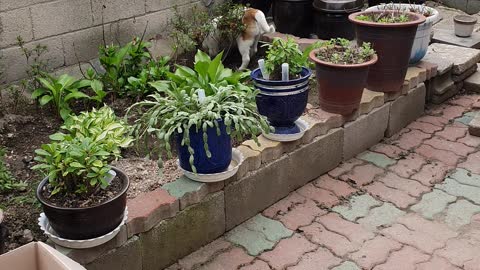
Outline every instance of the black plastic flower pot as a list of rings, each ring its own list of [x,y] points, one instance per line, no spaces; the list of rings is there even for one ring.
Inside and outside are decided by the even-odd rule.
[[[310,34],[313,33],[313,11],[312,4],[313,0],[274,0],[273,3],[272,12],[276,29],[279,33],[290,34],[299,37],[309,37]]]
[[[419,4],[424,4],[425,2],[425,0],[388,0],[390,1],[382,0],[368,0],[368,4],[371,8],[371,6],[379,5],[383,3],[392,3],[390,2],[397,3],[402,3]]]
[[[129,185],[129,179],[123,172],[116,168],[111,168],[116,172],[116,176],[113,181],[122,181],[122,188],[121,192],[109,200],[96,206],[81,208],[69,208],[56,206],[49,202],[49,200],[43,196],[42,191],[49,181],[46,177],[39,185],[36,192],[37,198],[42,205],[44,213],[48,219],[50,225],[60,237],[73,240],[81,240],[95,238],[106,234],[114,230],[121,222],[123,218],[127,200],[127,192]]]

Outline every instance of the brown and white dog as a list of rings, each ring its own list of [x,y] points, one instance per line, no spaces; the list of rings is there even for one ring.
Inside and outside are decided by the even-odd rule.
[[[242,70],[246,69],[250,61],[250,57],[256,54],[259,40],[262,35],[266,33],[271,33],[275,32],[274,26],[270,26],[267,21],[264,14],[261,10],[251,8],[247,8],[244,13],[243,22],[246,26],[246,27],[243,33],[237,37],[236,41],[238,49],[242,57],[242,64],[239,69]],[[220,52],[219,45],[219,32],[214,30],[213,32],[209,34],[203,42],[202,47],[207,50],[209,55],[213,57]],[[214,23],[219,20],[215,19]]]

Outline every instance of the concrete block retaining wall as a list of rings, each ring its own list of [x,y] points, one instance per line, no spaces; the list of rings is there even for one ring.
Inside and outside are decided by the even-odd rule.
[[[87,61],[97,57],[99,45],[103,43],[103,27],[105,31],[106,43],[116,42],[125,43],[131,40],[133,36],[141,36],[147,26],[146,38],[148,39],[160,33],[164,33],[168,21],[174,14],[174,6],[178,6],[180,13],[193,5],[204,6],[197,0],[69,0],[0,0],[0,54],[2,63],[8,63],[8,68],[5,69],[5,82],[11,82],[23,78],[28,65],[16,43],[17,36],[21,36],[29,49],[38,44],[46,45],[48,49],[43,58],[48,60],[48,64],[51,69],[74,65],[79,61]]]
[[[261,137],[262,146],[258,146],[250,140],[237,147],[247,158],[240,168],[238,174],[225,182],[214,184],[196,183],[183,177],[156,190],[142,195],[128,202],[130,217],[125,227],[116,239],[102,246],[87,250],[61,250],[67,255],[85,265],[87,269],[149,270],[165,268],[186,255],[211,242],[232,228],[252,217],[298,188],[326,173],[341,163],[371,147],[387,136],[394,134],[423,114],[425,102],[429,94],[425,84],[431,84],[438,74],[436,65],[425,62],[410,70],[406,89],[395,96],[365,91],[359,112],[347,118],[339,115],[328,113],[310,104],[303,117],[309,123],[310,127],[302,139],[296,142],[286,143],[273,142]],[[452,68],[458,68],[458,64],[454,64]]]

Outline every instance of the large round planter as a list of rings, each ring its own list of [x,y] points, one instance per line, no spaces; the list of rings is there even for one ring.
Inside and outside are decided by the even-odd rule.
[[[377,63],[370,68],[366,87],[370,90],[380,92],[395,92],[400,91],[403,84],[408,67],[411,52],[418,25],[426,21],[424,16],[414,13],[408,12],[411,21],[403,23],[378,23],[359,20],[355,18],[360,15],[367,15],[372,13],[395,12],[395,11],[366,11],[350,14],[349,18],[355,25],[357,42],[360,46],[364,42],[370,42],[377,53],[378,57]]]
[[[207,142],[211,155],[210,159],[207,155],[204,148],[203,131],[202,127],[197,130],[196,126],[192,126],[189,131],[190,137],[190,145],[194,151],[194,161],[193,163],[196,168],[196,173],[207,174],[211,174],[226,171],[232,159],[232,152],[231,137],[227,133],[225,123],[221,120],[217,120],[221,132],[219,136],[215,127],[208,127],[206,132],[208,137]],[[187,171],[193,171],[190,164],[190,154],[186,145],[181,146],[181,141],[183,137],[183,134],[176,136],[178,148],[180,166]]]
[[[428,50],[428,45],[430,44],[432,29],[433,24],[440,20],[440,16],[438,11],[433,8],[420,5],[408,4],[381,4],[383,5],[374,6],[367,9],[366,11],[376,11],[394,8],[395,10],[399,9],[408,11],[413,8],[420,9],[420,10],[424,8],[429,10],[433,14],[428,17],[426,17],[426,21],[418,25],[417,31],[414,40],[410,57],[409,64],[413,64],[417,63],[424,58]]]
[[[396,3],[400,3],[417,4],[422,4],[426,1],[424,0],[393,0],[389,1],[383,0],[368,0],[368,5],[371,7],[377,5],[379,5],[383,3],[389,3],[391,2]]]
[[[351,40],[355,39],[355,33],[353,24],[348,19],[349,14],[351,14],[360,11],[364,4],[362,0],[349,0],[345,1],[327,0],[314,0],[313,4],[314,12],[314,18],[315,32],[318,38],[327,40],[334,38],[343,38]]]
[[[116,228],[121,222],[123,218],[127,200],[127,192],[129,185],[129,179],[122,171],[112,167],[117,176],[113,181],[121,181],[123,187],[120,193],[113,198],[99,205],[85,208],[71,208],[59,207],[52,204],[42,195],[42,190],[48,182],[48,177],[43,180],[39,185],[36,192],[37,198],[40,202],[51,226],[60,237],[72,240],[81,240],[95,238],[107,234]]]
[[[335,64],[323,61],[317,58],[316,55],[320,49],[312,51],[309,56],[311,60],[315,62],[316,66],[316,72],[317,86],[319,90],[319,104],[322,109],[328,112],[345,115],[349,115],[358,109],[366,83],[370,66],[376,63],[378,59],[376,55],[369,61],[361,64],[343,65]]]
[[[300,74],[300,78],[287,81],[280,81],[266,80],[262,78],[261,71],[257,67],[251,74],[255,87],[261,91],[256,98],[257,107],[260,114],[266,116],[271,125],[275,128],[275,133],[284,134],[299,132],[294,122],[302,115],[305,110],[308,98],[309,83],[309,79],[311,75],[311,71],[307,68],[303,68]]]
[[[313,0],[273,0],[272,12],[274,21],[276,29],[279,32],[287,34],[291,34],[298,37],[308,37],[313,31],[312,27],[313,21],[313,13],[312,4]]]

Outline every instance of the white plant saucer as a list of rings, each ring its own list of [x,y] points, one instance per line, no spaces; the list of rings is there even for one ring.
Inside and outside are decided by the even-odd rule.
[[[238,149],[232,148],[232,160],[227,170],[223,172],[211,174],[204,174],[194,173],[186,170],[178,166],[185,176],[190,179],[198,182],[209,183],[218,182],[223,181],[233,176],[238,172],[239,166],[243,163],[244,159],[243,155]],[[177,159],[177,165],[179,162]]]
[[[309,124],[304,120],[300,118],[294,122],[299,127],[300,131],[301,132],[290,134],[284,134],[268,133],[263,133],[263,134],[266,138],[271,140],[273,141],[286,142],[295,141],[301,138],[302,138],[306,131],[309,127]]]
[[[56,233],[50,225],[48,219],[44,213],[41,213],[38,219],[40,228],[48,237],[51,240],[56,244],[63,247],[74,249],[85,249],[95,247],[103,244],[109,241],[115,237],[119,232],[121,228],[125,223],[128,217],[128,210],[126,207],[123,219],[119,225],[112,231],[102,236],[90,239],[80,240],[73,240],[62,238]]]

